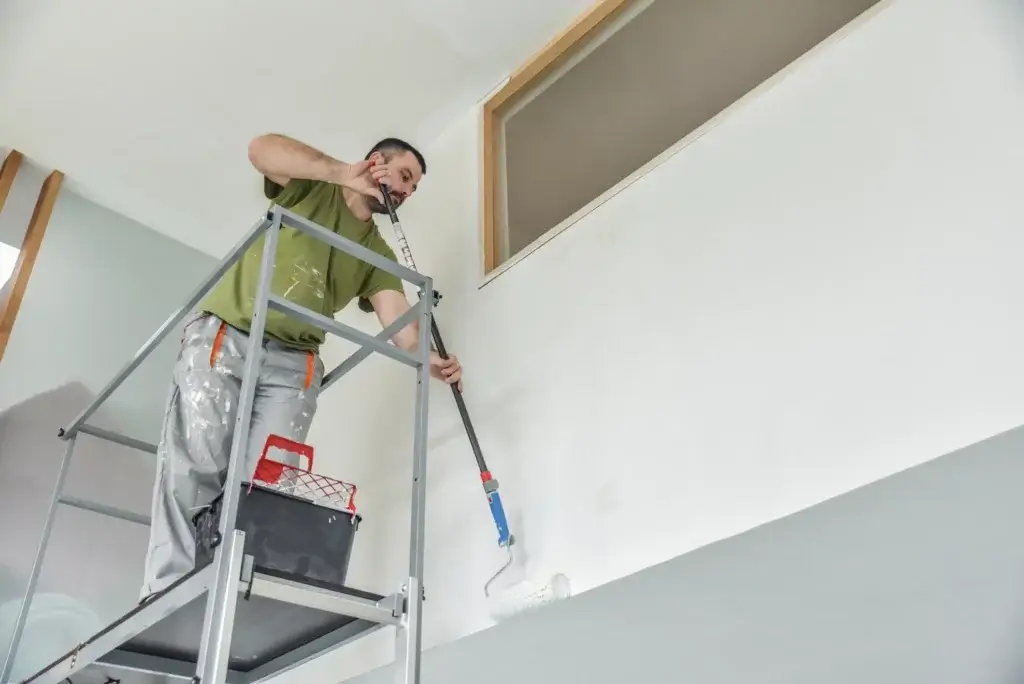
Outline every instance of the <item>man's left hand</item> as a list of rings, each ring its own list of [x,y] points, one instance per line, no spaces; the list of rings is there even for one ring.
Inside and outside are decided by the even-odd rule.
[[[443,381],[449,384],[456,384],[459,391],[461,392],[463,387],[462,382],[462,369],[456,356],[452,355],[445,359],[440,356],[437,352],[431,352],[431,375],[435,378]]]

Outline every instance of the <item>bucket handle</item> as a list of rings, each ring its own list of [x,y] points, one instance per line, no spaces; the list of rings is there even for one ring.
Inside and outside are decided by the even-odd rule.
[[[267,439],[261,454],[259,461],[262,462],[267,460],[267,454],[270,448],[275,447],[298,455],[306,458],[307,462],[306,472],[312,472],[313,466],[314,448],[310,445],[291,440],[276,434],[270,434]]]
[[[260,480],[272,484],[276,484],[284,471],[286,464],[267,458],[267,454],[270,448],[275,447],[296,454],[300,457],[305,457],[307,462],[305,472],[311,473],[313,466],[313,447],[272,433],[267,438],[253,475],[252,480]]]

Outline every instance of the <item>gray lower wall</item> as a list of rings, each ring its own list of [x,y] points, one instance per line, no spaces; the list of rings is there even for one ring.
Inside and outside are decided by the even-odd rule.
[[[1024,495],[1024,428],[1006,433],[733,538],[708,546],[536,613],[520,615],[496,627],[426,652],[423,663],[424,684],[521,684],[525,682],[736,684],[740,683],[833,684],[865,683],[980,684],[1024,681]],[[358,684],[391,683],[390,667],[350,680]]]

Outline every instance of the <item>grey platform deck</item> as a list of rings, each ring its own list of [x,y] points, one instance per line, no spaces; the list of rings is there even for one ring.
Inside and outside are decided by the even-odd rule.
[[[254,682],[279,673],[387,624],[398,621],[389,608],[396,599],[354,589],[334,590],[299,584],[257,572],[253,583],[240,582],[229,661],[229,682]],[[139,606],[25,680],[23,684],[50,684],[61,681],[91,663],[103,668],[189,679],[195,672],[206,603],[205,574],[208,568],[189,575],[147,604]]]
[[[287,603],[253,595],[247,600],[241,597],[238,603],[229,666],[235,672],[248,672],[328,634],[359,621],[358,618]],[[120,651],[156,656],[195,664],[198,655],[197,635],[201,632],[204,612],[204,597],[199,597],[186,606],[125,644]],[[363,597],[378,601],[384,597],[360,593]]]

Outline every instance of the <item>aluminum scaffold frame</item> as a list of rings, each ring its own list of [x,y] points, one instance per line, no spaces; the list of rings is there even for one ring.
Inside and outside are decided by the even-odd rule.
[[[420,683],[422,581],[424,558],[426,459],[431,325],[435,300],[432,279],[355,243],[275,204],[193,292],[186,303],[171,315],[85,409],[57,435],[67,443],[20,611],[0,675],[0,684],[8,684],[33,599],[59,504],[148,525],[148,517],[68,496],[63,493],[76,441],[81,433],[154,454],[157,446],[87,424],[89,419],[100,406],[201,301],[206,294],[261,235],[266,235],[241,386],[241,391],[219,519],[220,542],[211,564],[185,577],[27,679],[24,684],[57,684],[90,664],[189,679],[195,684],[254,684],[294,668],[385,626],[396,626],[397,681],[406,684]],[[267,313],[272,308],[361,346],[342,363],[323,377],[322,392],[375,351],[417,370],[414,421],[412,503],[408,577],[400,590],[386,598],[355,590],[337,592],[296,583],[254,571],[252,557],[244,555],[244,532],[235,529],[237,519],[250,422]],[[271,279],[281,227],[294,228],[419,287],[420,299],[407,313],[374,337],[272,294]],[[342,626],[246,671],[228,668],[239,593],[352,619]],[[203,601],[202,630],[195,662],[143,654],[120,647],[185,608]],[[418,319],[419,343],[415,355],[389,343],[392,335]]]

